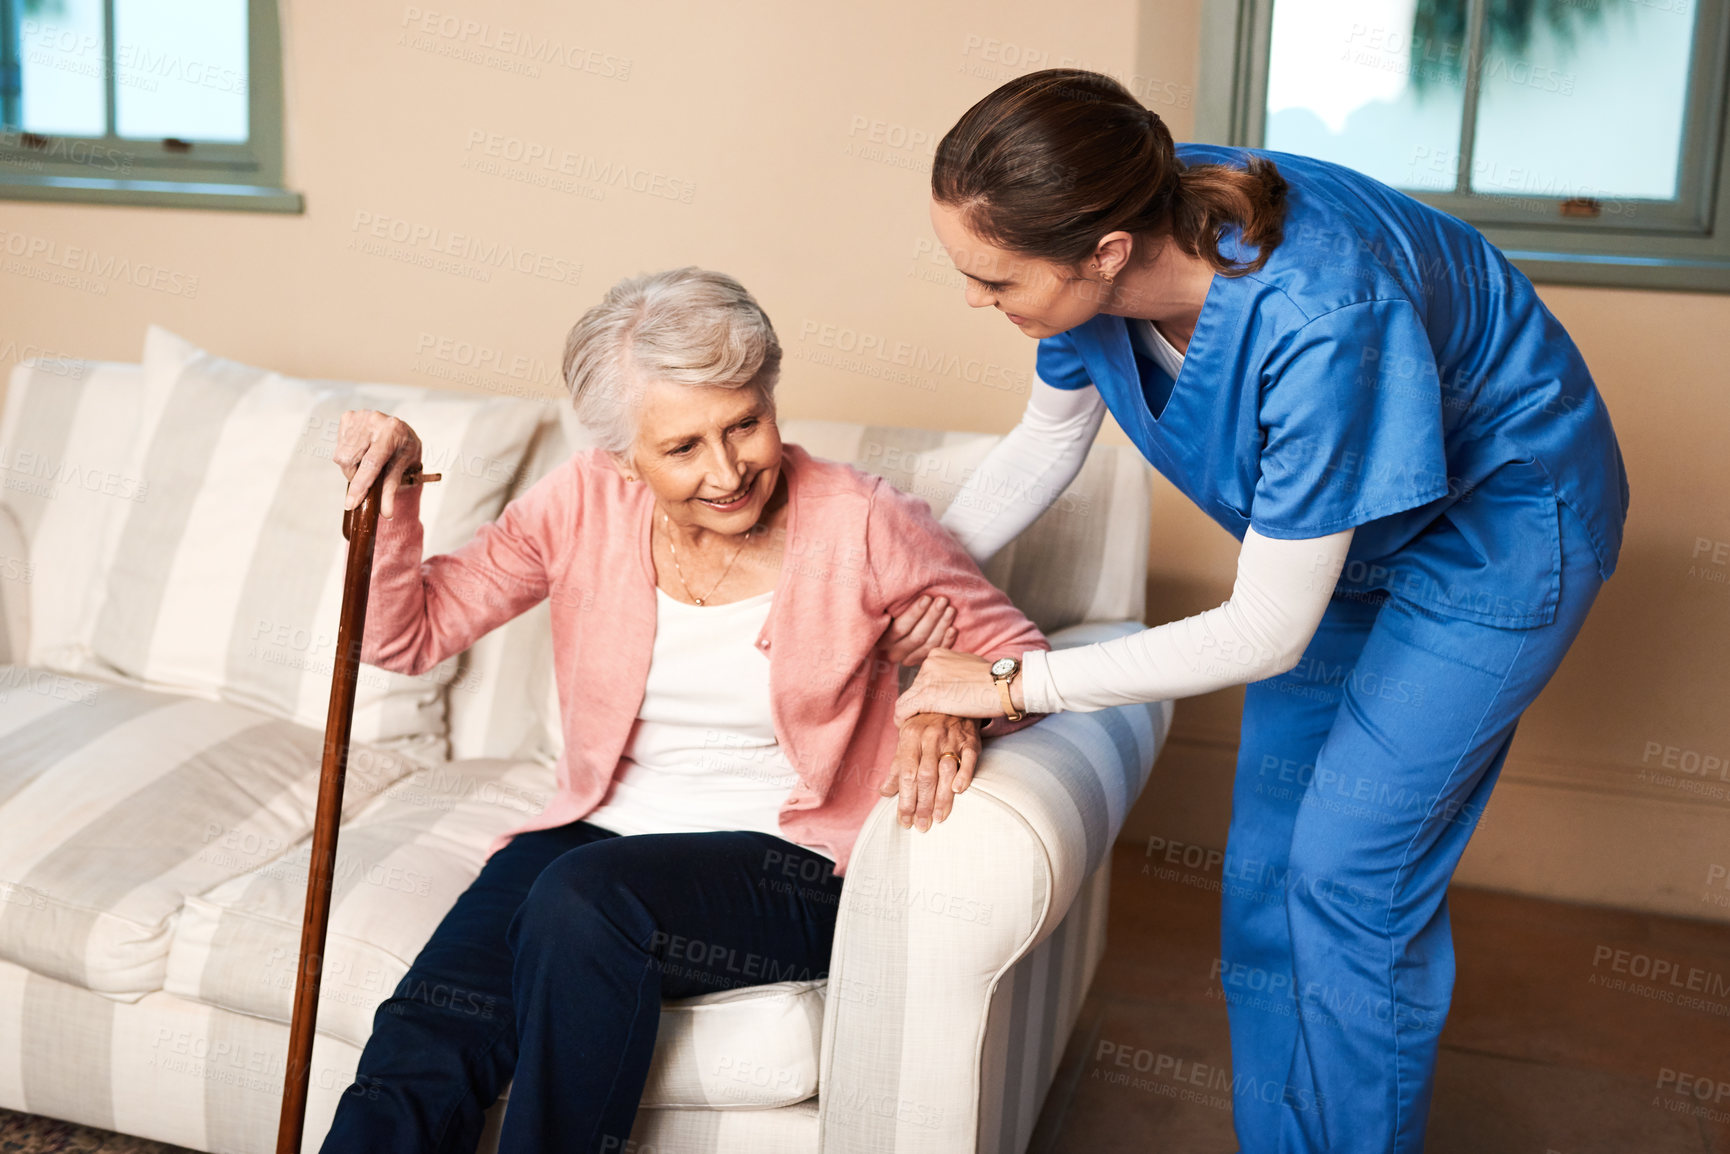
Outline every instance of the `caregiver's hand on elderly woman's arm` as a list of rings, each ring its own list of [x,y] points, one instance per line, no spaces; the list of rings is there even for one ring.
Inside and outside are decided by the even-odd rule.
[[[959,636],[959,630],[955,628],[956,610],[945,596],[928,594],[920,597],[902,616],[893,619],[884,636],[884,649],[890,665],[919,665],[933,649],[953,647]]]

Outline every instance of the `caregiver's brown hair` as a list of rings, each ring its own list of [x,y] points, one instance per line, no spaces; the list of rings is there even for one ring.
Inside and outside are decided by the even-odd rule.
[[[1249,156],[1246,168],[1217,164],[1184,165],[1176,156],[1173,139],[1162,119],[1111,77],[1080,69],[1045,69],[1005,83],[969,109],[938,144],[932,172],[932,196],[940,203],[961,210],[968,227],[983,239],[1024,256],[1074,267],[1092,255],[1100,238],[1113,231],[1170,237],[1180,248],[1228,276],[1259,270],[1282,238],[1287,183],[1271,161]],[[1253,261],[1241,264],[1219,251],[1220,234],[1233,224],[1241,227],[1243,240],[1260,251]]]

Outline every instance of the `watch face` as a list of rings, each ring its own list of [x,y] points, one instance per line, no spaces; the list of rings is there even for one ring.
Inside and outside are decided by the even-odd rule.
[[[990,666],[990,673],[996,677],[1007,677],[1016,671],[1018,664],[1015,659],[1006,657],[999,659]]]

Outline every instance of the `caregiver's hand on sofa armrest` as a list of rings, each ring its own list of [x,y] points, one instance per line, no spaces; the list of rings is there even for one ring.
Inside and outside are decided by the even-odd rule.
[[[332,458],[349,480],[344,510],[356,508],[381,472],[385,474],[380,511],[387,518],[393,515],[395,494],[407,470],[421,465],[422,446],[419,437],[407,423],[386,413],[370,410],[351,410],[342,414],[337,442]]]
[[[971,780],[981,747],[980,728],[977,720],[936,713],[919,713],[907,719],[901,726],[899,742],[888,775],[879,790],[885,796],[898,796],[897,817],[901,827],[924,831],[946,818],[952,809],[954,795],[963,791]]]
[[[898,721],[921,712],[952,712],[971,717],[994,719],[1006,717],[1001,694],[991,673],[992,660],[978,655],[939,648],[933,650],[921,666],[912,684],[897,700],[895,715]],[[1018,672],[1008,682],[1011,703],[1021,717],[1028,715]]]

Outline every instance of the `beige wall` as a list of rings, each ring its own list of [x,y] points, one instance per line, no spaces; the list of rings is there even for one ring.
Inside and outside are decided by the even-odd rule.
[[[936,256],[925,212],[930,145],[966,107],[1004,79],[1032,68],[1073,63],[1119,74],[1185,138],[1193,122],[1199,3],[1107,0],[1080,9],[1045,3],[754,3],[745,17],[732,5],[563,3],[356,5],[287,1],[284,30],[289,182],[307,198],[302,216],[0,203],[0,230],[165,272],[166,292],[119,280],[48,284],[49,257],[11,258],[0,278],[0,370],[34,351],[136,361],[145,325],[159,322],[222,354],[303,375],[425,383],[555,396],[557,356],[568,324],[618,276],[690,262],[738,274],[772,312],[789,355],[781,400],[786,414],[1003,431],[1018,415],[1034,347],[995,315],[965,309],[956,275]],[[1462,872],[1472,882],[1730,919],[1730,782],[1682,768],[1730,759],[1730,395],[1730,297],[1545,288],[1544,297],[1579,340],[1616,416],[1635,493],[1622,567],[1552,687],[1526,717],[1507,772]],[[1129,823],[1128,837],[1222,845],[1239,692],[1181,702],[1171,751]],[[1149,594],[1153,622],[1216,604],[1228,593],[1235,544],[1159,480]],[[520,148],[572,154],[565,173],[488,154]],[[553,39],[576,68],[486,45]],[[530,271],[488,265],[484,254],[509,249]],[[460,21],[490,22],[465,40]],[[443,16],[424,31],[415,12]]]

